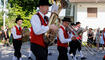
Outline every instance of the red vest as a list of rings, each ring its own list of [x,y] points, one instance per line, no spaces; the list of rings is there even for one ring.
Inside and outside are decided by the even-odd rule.
[[[79,36],[75,38],[78,40],[82,40],[82,36],[80,35],[77,35]],[[72,30],[72,34],[75,35],[75,34]]]
[[[22,28],[20,26],[20,32],[19,29],[17,26],[15,26],[16,30],[16,34],[19,35],[21,35],[22,31]],[[18,40],[22,40],[22,38],[18,38],[20,39],[15,39]]]
[[[30,38],[31,43],[34,43],[43,47],[45,47],[44,38],[43,39],[43,34],[37,35],[35,34],[32,27],[31,28],[31,33],[30,31],[31,40]],[[38,13],[36,14],[38,15],[40,19],[41,25],[47,26],[49,24],[46,24],[42,16]],[[49,21],[47,20],[46,18],[47,22]]]
[[[61,43],[58,37],[57,38],[57,45],[62,47],[66,47],[67,48],[68,47],[68,43]],[[63,31],[63,33],[66,40],[68,38],[68,34],[66,30],[65,32],[65,30],[61,25],[60,27]]]
[[[78,40],[81,40],[82,38],[82,36],[81,35],[77,35],[79,36],[75,38]],[[72,30],[72,34],[75,35],[75,34]]]

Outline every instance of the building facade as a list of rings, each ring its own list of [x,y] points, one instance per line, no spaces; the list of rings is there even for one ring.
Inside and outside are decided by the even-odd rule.
[[[96,28],[101,28],[101,29],[105,28],[105,0],[70,0],[71,7],[70,11],[71,10],[70,12],[70,16],[73,16],[74,20],[74,22],[78,22],[77,21],[81,22],[82,27],[84,27],[88,26],[89,28],[98,29]]]

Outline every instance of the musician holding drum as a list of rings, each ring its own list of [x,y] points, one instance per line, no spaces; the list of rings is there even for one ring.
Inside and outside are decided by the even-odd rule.
[[[31,44],[31,50],[34,55],[36,58],[36,60],[47,60],[48,52],[48,46],[45,45],[44,40],[44,36],[43,36],[47,31],[51,29],[51,30],[55,30],[54,31],[58,29],[58,27],[56,25],[52,24],[48,26],[48,20],[45,16],[48,12],[49,6],[51,6],[51,4],[47,1],[49,0],[40,0],[38,6],[40,10],[40,11],[36,13],[38,14],[33,15],[31,19],[31,25],[32,25],[30,34],[31,40],[30,38]]]
[[[21,26],[22,22],[23,19],[19,17],[17,17],[15,22],[16,24],[11,30],[12,35],[13,37],[13,41],[14,53],[13,60],[22,60],[21,55],[21,51],[20,53],[22,42],[22,30]]]

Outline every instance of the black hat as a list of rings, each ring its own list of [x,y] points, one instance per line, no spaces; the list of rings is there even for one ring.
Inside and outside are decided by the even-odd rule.
[[[71,22],[71,18],[67,17],[65,17],[61,20],[64,22],[64,21]]]
[[[16,23],[18,22],[16,21],[23,20],[19,15],[16,19],[15,23]]]
[[[81,24],[80,22],[76,22],[76,25]]]
[[[77,25],[75,23],[71,23],[72,27],[73,26]]]
[[[53,4],[50,4],[48,0],[39,0],[39,4],[37,6],[38,8],[41,4],[42,6],[45,5],[51,6]]]

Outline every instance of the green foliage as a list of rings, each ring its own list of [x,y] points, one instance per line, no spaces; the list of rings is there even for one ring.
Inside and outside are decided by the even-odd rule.
[[[30,12],[34,12],[32,11],[35,10],[37,5],[39,1],[40,0],[9,0],[9,2],[11,5],[11,7],[15,7],[16,5],[16,4],[21,7],[22,7],[22,10],[25,11],[27,10],[27,14],[30,10]]]
[[[22,19],[23,17],[23,26],[22,24],[23,28],[25,26],[30,27],[31,26],[30,21],[31,18],[33,14],[35,14],[36,11],[34,9],[33,12],[29,12],[26,16],[27,11],[23,11],[22,9],[23,8],[17,5],[15,7],[9,8],[9,14],[8,15],[10,20],[12,20],[7,23],[12,23],[10,22],[14,23],[17,16],[20,15],[21,17]]]
[[[29,12],[26,16],[26,12],[28,11],[23,11],[22,9],[23,8],[18,5],[14,5],[16,6],[14,7],[8,7],[9,11],[7,15],[9,17],[6,17],[6,25],[10,27],[8,28],[10,28],[15,25],[15,21],[18,15],[22,16],[20,17],[23,18],[23,22],[22,26],[24,27],[25,26],[30,27],[31,26],[30,21],[31,18],[34,13],[35,15],[36,10],[32,10],[34,11],[32,12],[29,11]],[[1,10],[0,15],[0,27],[3,26],[3,12]],[[9,6],[9,4],[7,5]]]
[[[0,28],[3,24],[3,19],[2,15],[3,15],[1,11],[0,14]]]
[[[35,15],[36,10],[36,6],[37,6],[39,0],[9,0],[10,6],[11,8],[9,10],[9,14],[8,14],[11,19],[14,20],[15,20],[18,15],[22,16],[20,17],[23,18],[24,21],[23,22],[22,26],[24,27],[25,26],[30,27],[31,26],[30,21],[31,18],[34,13]],[[14,19],[14,17],[15,17],[15,18]]]
[[[6,8],[10,9],[9,10],[8,15],[7,13],[8,19],[6,16],[6,25],[7,25],[11,28],[14,24],[15,26],[15,20],[18,15],[22,16],[20,17],[23,18],[24,21],[23,22],[22,26],[24,27],[25,26],[30,27],[31,26],[30,21],[30,20],[32,16],[32,15],[36,13],[36,9],[37,5],[39,2],[39,0],[6,0],[10,3],[8,3]],[[3,19],[2,18],[3,14],[4,13],[0,14],[0,26],[3,25]],[[0,0],[2,1],[2,5],[3,5],[3,1],[5,0]],[[51,2],[51,0],[48,1]]]

